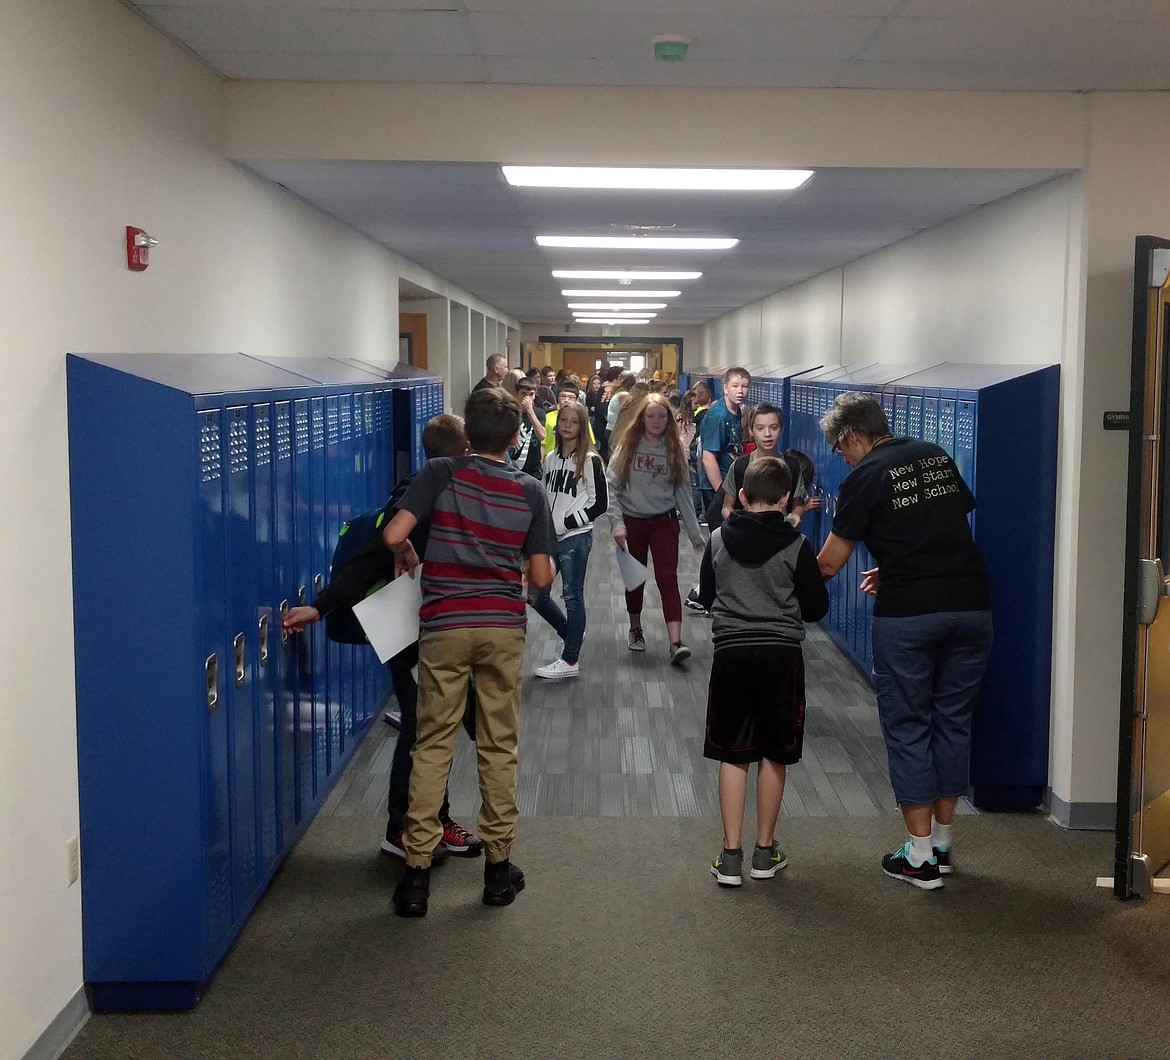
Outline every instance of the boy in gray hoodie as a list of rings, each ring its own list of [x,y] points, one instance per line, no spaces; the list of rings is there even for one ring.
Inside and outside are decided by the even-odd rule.
[[[820,620],[828,611],[828,593],[809,542],[784,519],[791,488],[791,476],[784,460],[764,456],[749,464],[739,494],[745,510],[732,512],[710,538],[701,563],[699,598],[712,613],[713,655],[703,756],[720,761],[719,788],[724,844],[709,869],[720,886],[741,886],[743,853],[741,842],[749,763],[757,761],[757,838],[751,861],[751,878],[770,879],[788,863],[774,836],[784,790],[786,766],[801,759],[805,705],[803,652],[804,622]]]

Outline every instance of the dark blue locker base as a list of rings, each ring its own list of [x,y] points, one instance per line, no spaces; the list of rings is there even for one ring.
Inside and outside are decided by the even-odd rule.
[[[179,1012],[192,1010],[197,1007],[207,990],[211,980],[210,976],[204,982],[154,983],[117,983],[87,984],[86,989],[91,1011],[96,1014],[151,1012]]]
[[[1044,788],[1040,786],[1026,785],[991,785],[977,784],[971,790],[970,799],[978,810],[993,812],[1010,812],[1033,811],[1040,807],[1044,797]]]

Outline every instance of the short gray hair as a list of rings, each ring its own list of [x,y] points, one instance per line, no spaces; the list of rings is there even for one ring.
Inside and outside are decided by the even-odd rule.
[[[507,361],[507,355],[502,353],[497,352],[488,356],[486,360],[486,367],[490,372],[497,361],[502,360],[506,363]]]
[[[852,432],[871,442],[890,433],[888,421],[880,404],[868,394],[850,391],[838,395],[829,410],[820,421],[820,428],[826,441],[831,447],[835,447],[846,434]]]

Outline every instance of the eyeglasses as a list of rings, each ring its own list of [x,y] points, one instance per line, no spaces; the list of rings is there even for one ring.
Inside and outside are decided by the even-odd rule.
[[[842,443],[850,432],[849,431],[845,431],[838,435],[837,440],[831,448],[831,453],[834,455],[841,455],[841,445]]]

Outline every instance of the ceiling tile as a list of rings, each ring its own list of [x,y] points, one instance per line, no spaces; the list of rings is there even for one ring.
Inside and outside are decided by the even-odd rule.
[[[1102,19],[1119,20],[1142,19],[1162,21],[1167,17],[1167,6],[1165,0],[924,0],[907,0],[897,11],[898,17],[951,19],[970,18],[998,19],[1011,22],[1050,19],[1078,20],[1087,19]]]
[[[995,63],[913,62],[874,62],[865,60],[852,63],[840,74],[839,85],[844,88],[875,88],[916,89],[927,83],[938,89],[1000,91],[1163,91],[1170,88],[1170,64]]]
[[[391,82],[415,83],[441,81],[451,83],[483,83],[486,79],[486,69],[483,59],[473,55],[382,55],[365,53],[231,52],[210,51],[202,57],[226,78],[244,80]]]
[[[675,64],[657,62],[648,57],[622,60],[503,57],[486,57],[485,61],[492,83],[510,84],[607,85],[614,86],[753,87],[805,88],[834,87],[846,64],[842,62],[808,62],[788,61],[781,63],[734,61],[691,61]]]

